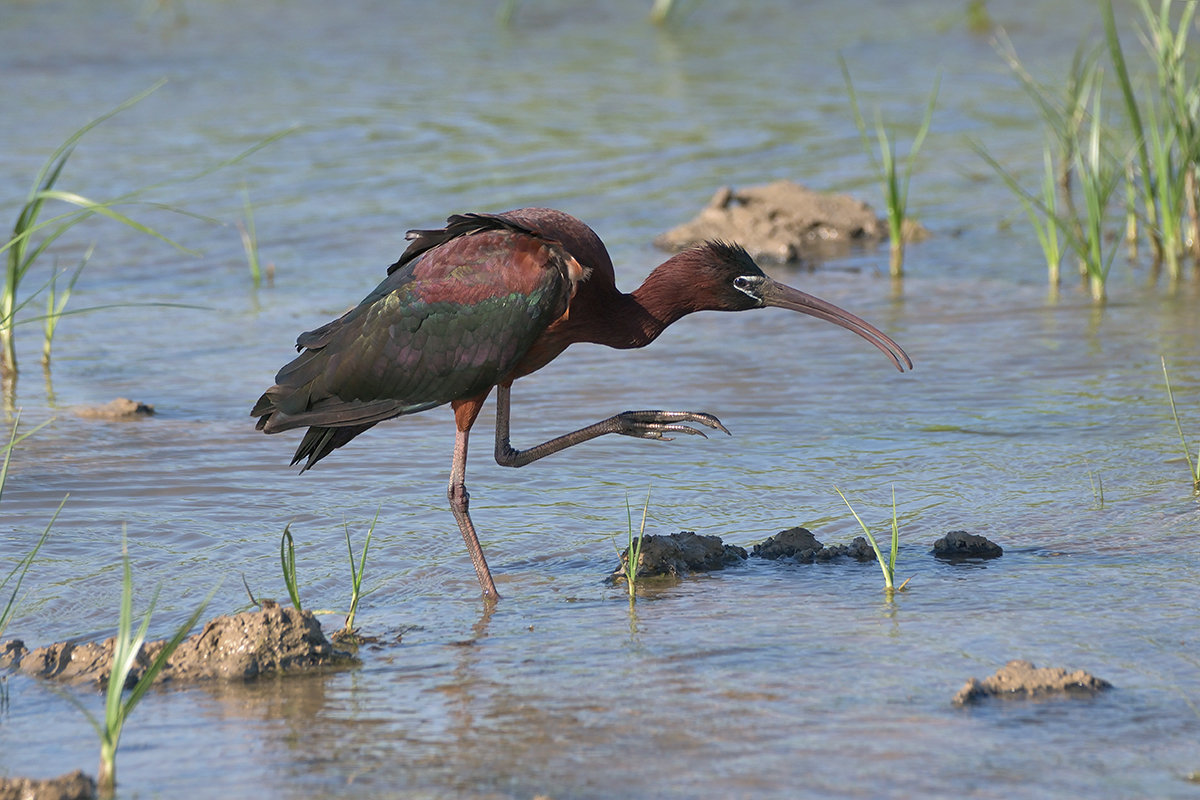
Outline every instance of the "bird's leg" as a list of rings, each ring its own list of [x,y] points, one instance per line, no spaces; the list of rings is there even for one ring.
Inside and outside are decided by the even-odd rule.
[[[713,415],[699,412],[673,411],[626,411],[594,424],[523,450],[515,450],[510,443],[510,400],[511,384],[497,386],[495,459],[501,466],[520,467],[577,444],[611,433],[643,438],[668,441],[673,438],[670,434],[684,434],[706,436],[704,432],[689,425],[700,425],[729,434],[724,425]]]
[[[484,597],[493,600],[499,597],[497,590],[469,513],[469,494],[465,486],[465,474],[470,428],[484,400],[479,397],[478,403],[468,402],[462,405],[456,402],[454,406],[457,426],[456,438],[449,484],[447,492],[451,509],[456,519],[476,572]]]

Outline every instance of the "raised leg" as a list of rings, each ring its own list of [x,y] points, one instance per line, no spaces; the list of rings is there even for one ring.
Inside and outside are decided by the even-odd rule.
[[[510,443],[510,385],[497,386],[495,459],[501,466],[520,467],[577,444],[608,434],[617,434],[649,439],[670,441],[673,437],[667,434],[707,435],[702,431],[688,425],[700,425],[729,434],[728,430],[714,415],[698,412],[674,411],[627,411],[586,427],[524,450],[515,450]]]
[[[477,402],[471,401],[462,404],[454,403],[457,427],[456,440],[448,489],[449,503],[469,553],[483,593],[486,598],[494,600],[499,596],[475,529],[469,514],[469,494],[465,486],[465,474],[470,428],[484,400],[480,397]]]

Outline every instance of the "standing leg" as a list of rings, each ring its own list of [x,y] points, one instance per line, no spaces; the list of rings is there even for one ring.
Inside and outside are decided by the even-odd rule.
[[[500,597],[497,590],[469,513],[469,494],[465,486],[465,474],[470,430],[486,397],[486,393],[481,397],[453,403],[456,421],[456,440],[448,489],[448,496],[451,509],[456,519],[476,572],[479,583],[485,597],[492,599]]]

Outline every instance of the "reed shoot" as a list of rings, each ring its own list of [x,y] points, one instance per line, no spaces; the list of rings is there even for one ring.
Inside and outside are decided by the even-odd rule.
[[[1016,178],[1002,166],[979,144],[972,143],[973,148],[996,172],[1019,200],[1039,241],[1047,267],[1051,291],[1055,292],[1061,283],[1061,267],[1064,239],[1069,240],[1069,234],[1065,229],[1070,224],[1064,217],[1060,216],[1056,190],[1056,177],[1058,173],[1053,161],[1051,146],[1047,141],[1043,151],[1043,163],[1044,167],[1040,192],[1035,194],[1024,189]]]
[[[288,593],[294,607],[298,611],[303,610],[299,596],[296,569],[294,541],[290,529],[290,522],[285,527],[280,542],[280,557],[283,576]]]
[[[352,578],[352,590],[350,608],[343,628],[345,635],[354,635],[354,622],[360,599],[363,597],[362,583],[367,555],[374,528],[378,520],[379,510],[378,508],[376,514],[368,530],[362,551],[356,568],[354,553],[351,543],[348,524],[345,528],[345,537],[349,555],[349,559]]]
[[[641,564],[641,557],[650,497],[649,488],[637,536],[633,535],[632,512],[627,497],[627,548],[622,557],[620,547],[616,548],[621,561],[621,571],[626,583],[629,599],[631,604],[635,601],[637,580]]]
[[[1164,357],[1160,357],[1170,406],[1179,437],[1185,460],[1187,464],[1194,492],[1200,493],[1200,449],[1198,449],[1195,460],[1193,460],[1177,411],[1166,363]]]
[[[254,288],[259,288],[262,281],[257,239],[253,211],[250,201],[248,190],[243,186],[243,196],[244,222],[239,222],[238,225],[244,250],[246,255]]]
[[[100,738],[101,747],[97,786],[101,797],[112,797],[116,783],[116,754],[125,722],[180,644],[195,625],[215,592],[215,588],[167,642],[133,685],[127,697],[124,692],[142,649],[158,594],[156,590],[136,634],[132,626],[132,575],[124,533],[122,537],[122,560],[123,566],[122,597],[112,665],[106,689],[104,719],[100,720],[76,701],[76,705],[82,709]]]
[[[909,184],[918,153],[929,130],[940,86],[940,76],[936,79],[928,100],[923,118],[905,159],[903,174],[899,172],[893,139],[877,110],[875,122],[875,130],[880,156],[876,159],[848,68],[844,59],[838,56],[856,122],[865,151],[871,159],[872,166],[882,187],[887,208],[890,243],[890,272],[893,277],[901,277],[903,273],[904,241],[905,225],[907,218]]]
[[[876,556],[884,576],[885,592],[889,598],[897,591],[903,591],[911,579],[907,579],[897,587],[894,583],[895,575],[895,566],[899,544],[898,521],[896,509],[894,486],[892,490],[891,548],[889,556],[885,558],[872,534],[840,489],[835,484],[834,488],[854,517],[866,536]]]
[[[1086,272],[1090,294],[1094,302],[1101,303],[1106,300],[1106,282],[1116,248],[1105,248],[1105,222],[1109,202],[1119,180],[1119,174],[1112,159],[1101,147],[1102,93],[1099,85],[1094,94],[1093,109],[1088,137],[1075,152],[1075,171],[1078,177],[1084,205],[1084,213],[1081,220],[1082,234],[1077,241],[1072,236],[1072,242]]]
[[[58,274],[52,277],[47,293],[46,311],[43,321],[43,329],[44,333],[42,357],[42,364],[46,367],[50,366],[52,345],[57,326],[75,285],[91,257],[95,248],[93,244],[86,251],[64,287],[60,290],[57,285]]]

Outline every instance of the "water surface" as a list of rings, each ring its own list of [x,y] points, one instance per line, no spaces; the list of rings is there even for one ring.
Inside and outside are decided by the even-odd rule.
[[[282,596],[276,543],[291,521],[304,599],[311,608],[346,607],[345,524],[357,539],[380,509],[359,623],[386,642],[353,671],[238,686],[151,694],[131,719],[119,756],[120,796],[632,797],[837,796],[1076,797],[1191,796],[1185,775],[1200,768],[1197,516],[1165,398],[1159,356],[1168,357],[1184,422],[1200,437],[1197,287],[1151,284],[1144,265],[1115,262],[1108,307],[1095,310],[1071,284],[1049,300],[1036,243],[1007,192],[966,144],[973,136],[1024,175],[1041,168],[1038,117],[983,36],[970,35],[953,3],[702,4],[674,30],[648,24],[646,4],[520,3],[510,25],[471,3],[64,3],[0,3],[5,145],[0,151],[0,206],[15,210],[42,159],[80,124],[166,76],[162,90],[84,138],[63,176],[64,187],[101,198],[200,170],[288,127],[290,135],[236,166],[148,197],[225,223],[131,208],[200,254],[183,254],[107,222],[86,223],[60,242],[46,264],[71,265],[92,241],[97,249],[70,305],[189,303],[200,310],[131,307],[64,319],[49,388],[38,369],[36,325],[22,328],[21,426],[54,420],[18,449],[5,491],[0,554],[7,563],[27,551],[64,495],[70,494],[8,632],[32,644],[112,634],[118,602],[120,535],[126,529],[141,601],[163,583],[154,630],[165,635],[220,580],[214,614],[242,606],[241,576],[258,594]],[[257,435],[247,414],[297,336],[360,300],[404,247],[404,230],[435,225],[450,212],[551,204],[585,218],[607,242],[627,290],[662,259],[648,241],[699,208],[716,188],[787,177],[880,203],[850,115],[835,57],[844,54],[866,106],[913,125],[937,73],[943,84],[933,131],[913,181],[912,205],[935,237],[910,249],[903,288],[885,279],[886,252],[858,252],[816,271],[773,267],[776,276],[869,318],[903,344],[918,366],[904,376],[847,331],[782,312],[688,317],[643,352],[582,346],[514,387],[514,445],[524,447],[628,408],[688,408],[716,413],[735,435],[660,444],[613,437],[514,472],[491,462],[490,407],[481,416],[468,473],[473,512],[504,599],[488,616],[444,497],[454,429],[446,409],[382,425],[299,478],[286,465],[298,437]],[[894,485],[902,528],[901,569],[912,590],[885,603],[876,565],[757,563],[648,592],[631,612],[621,592],[602,583],[625,527],[625,502],[651,496],[652,531],[696,530],[745,546],[798,523],[832,543],[857,535],[834,485],[882,532]],[[85,718],[63,697],[16,676],[0,724],[0,773],[45,777],[94,764],[97,747]],[[950,707],[955,689],[1014,658],[1091,670],[1118,687],[1096,701]],[[991,10],[1038,76],[1058,77],[1093,13],[1090,3],[1049,1]],[[932,540],[961,527],[1003,544],[1005,558],[976,569],[940,565],[927,555]],[[244,186],[254,206],[262,257],[276,266],[274,286],[251,290],[237,230]],[[120,396],[155,404],[154,420],[120,424],[80,420],[70,407]]]

